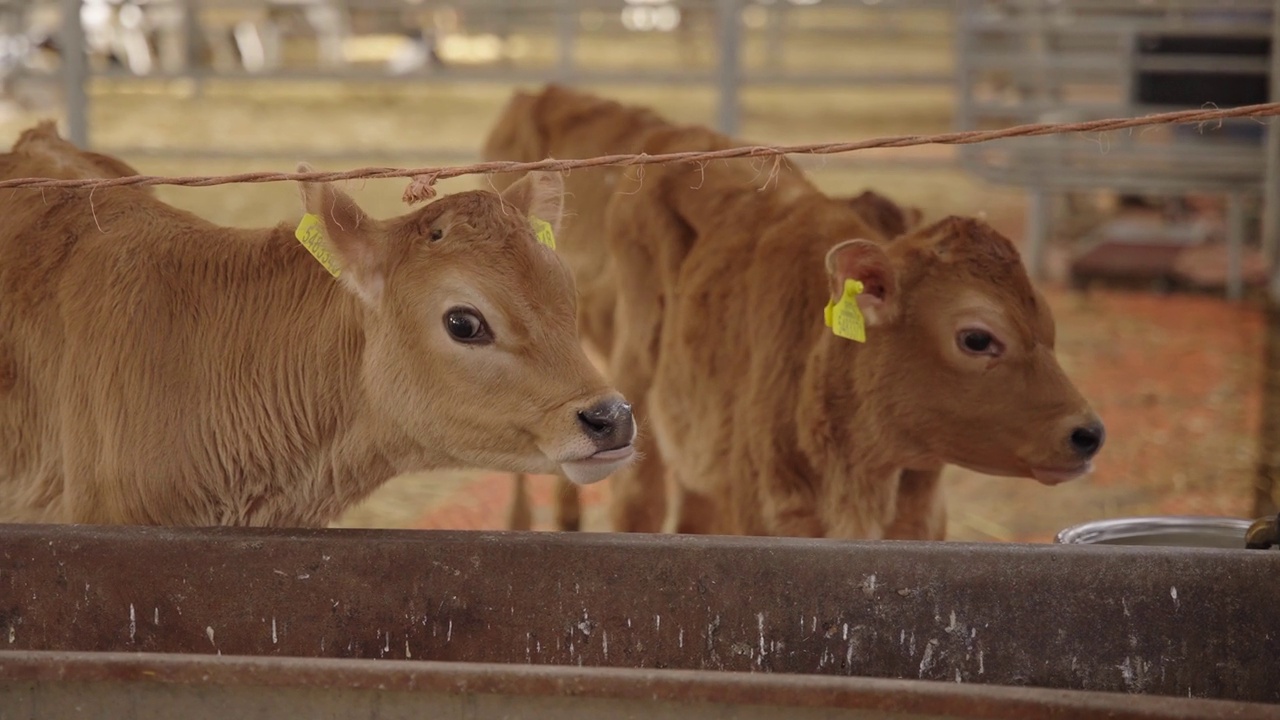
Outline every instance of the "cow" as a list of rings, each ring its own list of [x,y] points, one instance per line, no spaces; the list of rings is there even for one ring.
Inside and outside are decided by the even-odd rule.
[[[530,216],[559,229],[563,208],[563,179],[556,173],[533,173],[499,193],[479,189],[445,196],[397,218],[375,219],[332,183],[300,182],[304,222],[261,229],[220,227],[130,187],[0,189],[0,521],[129,524],[323,527],[396,474],[442,468],[483,468],[508,472],[561,473],[575,482],[595,482],[624,466],[634,456],[635,427],[629,403],[608,385],[584,353],[576,327],[576,292],[565,260],[537,239]],[[98,161],[61,138],[50,122],[25,131],[0,162],[0,177],[97,178],[137,174],[132,169]]]
[[[1056,361],[1054,318],[1045,299],[1029,280],[1015,245],[984,221],[952,215],[886,240],[850,202],[825,195],[796,169],[782,164],[765,178],[750,160],[650,166],[642,184],[611,196],[604,232],[618,269],[617,342],[610,358],[610,376],[643,414],[658,452],[612,477],[610,488],[624,499],[612,513],[638,530],[653,530],[652,510],[627,503],[654,495],[666,476],[673,491],[664,528],[678,532],[861,539],[945,539],[945,513],[937,482],[943,466],[956,465],[989,475],[1030,477],[1050,486],[1087,474],[1105,439],[1105,426]],[[684,125],[649,132],[639,150],[650,155],[731,148],[732,141],[706,128]]]
[[[536,93],[517,91],[503,109],[485,141],[482,152],[485,159],[530,162],[550,157],[566,159],[637,151],[649,131],[674,126],[669,120],[645,107],[626,104],[552,83]],[[614,258],[593,228],[603,225],[605,209],[615,192],[629,192],[643,181],[645,169],[605,167],[572,171],[567,181],[565,229],[558,245],[574,272],[580,293],[579,326],[589,353],[606,363],[614,342],[614,318],[618,278]],[[611,524],[618,529],[653,529],[660,525],[664,510],[660,481],[641,483],[614,484],[612,507],[636,509],[615,514]],[[903,207],[881,194],[869,190],[844,201],[885,239],[899,236],[920,223],[923,215],[917,207]],[[577,486],[559,477],[554,500],[556,529],[579,530],[580,511]],[[507,523],[510,529],[529,529],[532,519],[525,476],[516,475]],[[520,173],[492,175],[493,188],[500,190],[519,179]],[[654,474],[662,474],[657,458],[650,453],[647,465]],[[760,179],[773,169],[773,160],[757,166]],[[626,499],[620,494],[633,490],[645,493],[642,498]],[[794,171],[790,164],[780,159],[779,167]],[[646,441],[642,430],[639,448]]]
[[[631,151],[650,129],[668,125],[662,117],[647,109],[593,96],[553,83],[536,93],[516,91],[506,105],[483,143],[483,159],[529,162],[552,157],[560,159],[585,158],[610,153],[623,153]],[[566,205],[564,228],[557,238],[557,248],[574,274],[579,294],[579,329],[587,350],[603,364],[613,346],[616,269],[598,230],[603,222],[602,214],[615,187],[640,171],[615,166],[574,170],[565,179]],[[556,494],[557,524],[563,530],[579,529],[579,508],[576,487],[560,477]],[[515,495],[507,525],[513,529],[529,529],[531,520],[526,493],[526,478],[518,474],[514,481]],[[500,192],[522,178],[522,173],[501,173],[490,176],[491,187]]]

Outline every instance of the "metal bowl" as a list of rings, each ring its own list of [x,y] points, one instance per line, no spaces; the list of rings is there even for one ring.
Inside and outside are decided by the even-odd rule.
[[[1057,534],[1055,542],[1065,544],[1096,544],[1246,549],[1245,536],[1252,521],[1234,518],[1199,516],[1152,516],[1100,520],[1080,524],[1064,529]]]

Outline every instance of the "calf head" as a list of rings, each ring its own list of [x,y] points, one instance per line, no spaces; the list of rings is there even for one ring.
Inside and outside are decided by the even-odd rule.
[[[860,348],[856,364],[861,399],[906,453],[919,460],[955,464],[991,475],[1033,477],[1046,485],[1060,483],[1087,473],[1104,440],[1104,426],[1063,371],[1055,356],[1055,324],[1046,302],[1030,282],[1013,243],[984,223],[973,219],[950,217],[884,245],[856,239],[835,245],[826,256],[833,300],[847,278],[862,281],[865,291],[857,298],[868,328],[866,347]]]
[[[364,340],[361,389],[380,426],[397,443],[409,445],[407,466],[418,456],[461,466],[531,473],[563,472],[569,479],[584,484],[603,479],[632,459],[635,428],[629,404],[606,384],[584,353],[577,334],[575,284],[568,270],[555,251],[539,243],[529,219],[535,217],[558,229],[563,209],[563,182],[558,174],[530,173],[500,194],[487,191],[460,192],[435,201],[414,212],[386,221],[367,216],[351,197],[329,184],[302,183],[305,210],[319,218],[323,235],[340,268],[339,282],[359,300]]]

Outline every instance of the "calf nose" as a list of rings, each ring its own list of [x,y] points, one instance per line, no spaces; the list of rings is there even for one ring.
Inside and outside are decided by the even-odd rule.
[[[1095,421],[1078,427],[1073,430],[1069,439],[1071,446],[1077,454],[1086,459],[1092,458],[1101,448],[1105,440],[1105,427],[1101,422]]]
[[[633,442],[635,428],[631,405],[623,400],[611,399],[600,402],[585,410],[578,412],[578,420],[584,431],[594,442],[600,451],[605,451],[625,447]]]

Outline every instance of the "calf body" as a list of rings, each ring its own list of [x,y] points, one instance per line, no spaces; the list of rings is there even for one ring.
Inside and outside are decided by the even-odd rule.
[[[528,215],[559,225],[562,187],[558,176],[537,173],[499,194],[475,191],[446,197],[399,218],[376,221],[332,185],[302,184],[302,195],[339,273],[336,279],[295,239],[293,224],[258,231],[218,227],[131,188],[0,190],[0,455],[0,521],[324,526],[396,473],[448,467],[477,467],[518,472],[559,472],[590,482],[628,462],[634,430],[629,407],[586,359],[577,336],[574,283],[562,260],[535,240]],[[121,174],[60,139],[48,124],[26,132],[0,162],[3,177],[105,177]]]
[[[641,151],[649,133],[675,126],[647,108],[629,105],[552,84],[537,93],[516,92],[503,111],[485,142],[484,159],[529,162],[551,157],[564,159]],[[647,283],[646,269],[626,267],[619,270],[613,253],[595,230],[602,225],[613,195],[634,193],[644,185],[647,168],[631,169],[608,167],[572,171],[566,182],[566,223],[559,247],[574,273],[580,291],[579,326],[588,348],[604,357],[611,357],[617,347],[636,344],[627,336],[637,324],[632,318],[618,318],[617,298],[619,283],[634,279]],[[610,521],[614,530],[656,532],[661,528],[666,510],[665,469],[645,425],[644,391],[649,381],[643,376],[618,377],[620,383],[638,388],[642,395],[634,396],[641,432],[637,447],[643,451],[634,471],[613,481],[610,495]],[[842,202],[866,221],[868,232],[881,239],[893,238],[920,224],[921,212],[914,208],[903,208],[881,195],[868,191]],[[555,497],[557,528],[564,530],[578,530],[579,516],[577,489],[561,478]],[[918,489],[920,511],[934,517],[942,515],[936,496],[937,472],[911,475],[904,484]],[[528,529],[532,520],[523,476],[516,477],[509,525],[514,529]],[[706,134],[707,146],[687,145],[688,150],[708,150],[732,147],[737,143],[720,135]],[[493,185],[501,190],[520,175],[494,175]],[[763,183],[773,163],[757,167],[752,182]],[[623,361],[628,374],[645,364]],[[795,171],[789,163],[779,160],[778,170]]]
[[[515,92],[484,142],[483,159],[530,162],[547,158],[570,159],[636,151],[649,131],[669,124],[657,114],[643,107],[631,106],[551,84],[537,93]],[[614,259],[599,232],[610,197],[617,191],[628,192],[644,174],[635,168],[605,167],[571,171],[566,178],[565,220],[556,247],[573,272],[579,295],[579,330],[588,349],[599,358],[608,358],[615,341],[615,313],[618,273]],[[578,530],[579,510],[576,488],[561,476],[556,493],[557,525],[562,529]],[[524,476],[517,476],[510,524],[511,529],[529,529],[530,519]],[[627,504],[653,516],[652,523],[660,523],[663,504],[661,483],[620,488],[657,489]],[[519,174],[496,174],[490,179],[494,188],[502,190],[523,177]],[[636,408],[637,416],[643,424],[643,408]]]
[[[734,161],[651,167],[637,192],[612,196],[606,229],[620,269],[619,317],[631,323],[615,350],[610,373],[632,397],[644,397],[657,446],[677,495],[669,520],[676,531],[854,538],[942,538],[945,528],[937,476],[946,463],[993,474],[1034,477],[1050,484],[1081,475],[1102,443],[1102,426],[1053,358],[1054,325],[1044,299],[1032,288],[1011,242],[977,220],[952,217],[889,240],[850,202],[826,197],[789,165],[763,177],[757,163]],[[862,284],[856,301],[867,327],[865,344],[838,337],[822,322],[824,305],[840,299],[846,280]],[[654,131],[641,149],[650,154],[715,149],[728,141],[709,130],[691,127]],[[633,482],[634,467],[614,478],[614,484]]]

